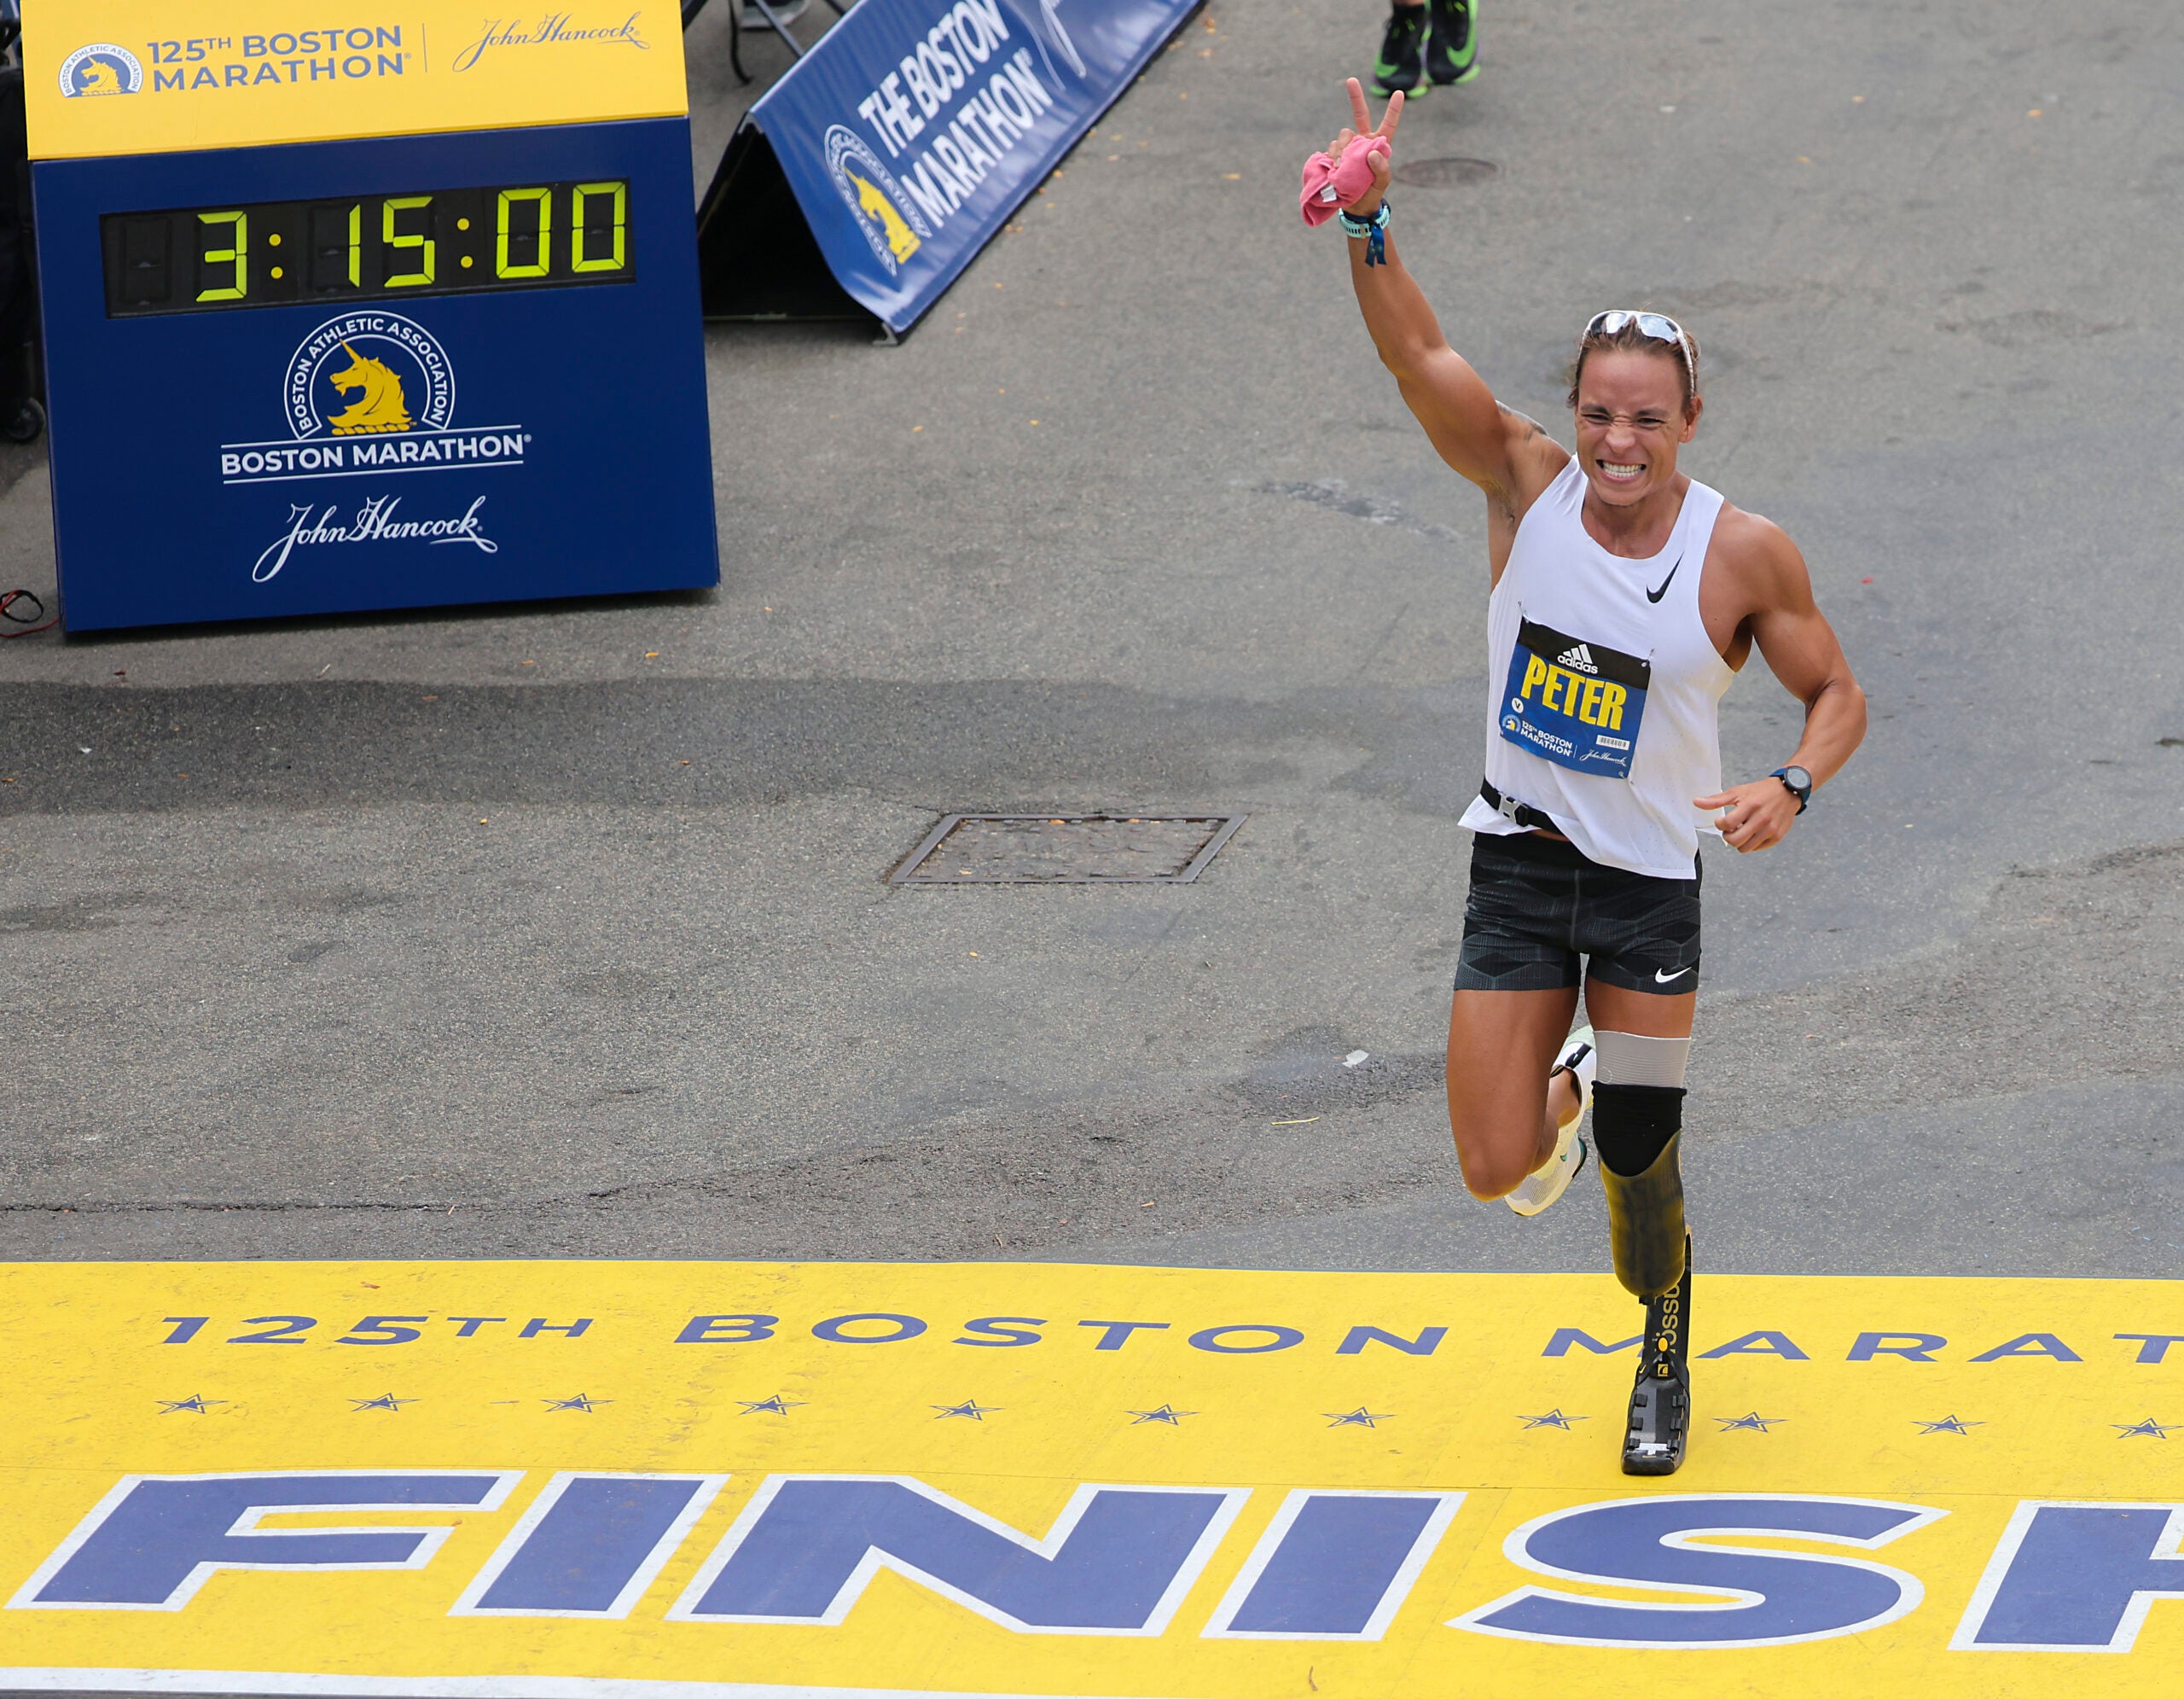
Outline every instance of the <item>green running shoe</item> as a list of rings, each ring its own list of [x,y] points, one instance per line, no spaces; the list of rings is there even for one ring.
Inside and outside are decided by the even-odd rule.
[[[1431,33],[1426,57],[1432,83],[1440,85],[1459,84],[1472,80],[1478,73],[1476,33],[1476,0],[1431,0]]]
[[[1423,64],[1427,35],[1426,4],[1395,5],[1373,73],[1373,87],[1384,96],[1400,91],[1412,96],[1424,94],[1431,86]]]

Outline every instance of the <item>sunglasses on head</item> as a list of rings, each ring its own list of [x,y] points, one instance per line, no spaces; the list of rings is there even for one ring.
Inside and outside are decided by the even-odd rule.
[[[1619,309],[1605,311],[1595,315],[1587,326],[1580,342],[1597,335],[1614,336],[1633,323],[1645,336],[1671,345],[1679,352],[1694,387],[1696,384],[1696,351],[1687,334],[1677,322],[1664,314],[1645,311]]]

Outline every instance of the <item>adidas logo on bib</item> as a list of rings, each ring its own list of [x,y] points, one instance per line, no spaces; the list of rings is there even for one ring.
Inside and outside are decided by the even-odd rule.
[[[1558,663],[1561,666],[1596,676],[1599,670],[1586,645],[1581,643],[1566,650],[1558,657]]]

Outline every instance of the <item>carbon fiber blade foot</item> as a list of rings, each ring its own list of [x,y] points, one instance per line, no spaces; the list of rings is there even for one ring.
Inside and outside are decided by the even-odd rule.
[[[1684,1459],[1692,1406],[1687,1355],[1692,1279],[1692,1254],[1687,1234],[1683,1271],[1675,1288],[1647,1304],[1647,1331],[1629,1405],[1623,1454],[1623,1471],[1630,1475],[1664,1475],[1675,1473]]]

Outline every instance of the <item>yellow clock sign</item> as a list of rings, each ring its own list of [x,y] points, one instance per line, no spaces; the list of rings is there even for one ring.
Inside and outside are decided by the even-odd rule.
[[[25,87],[33,157],[61,159],[682,115],[688,111],[678,9],[660,0],[613,0],[592,7],[543,8],[524,18],[444,0],[367,5],[328,14],[284,0],[219,0],[179,8],[164,0],[70,0],[67,5],[30,8],[25,27]]]

